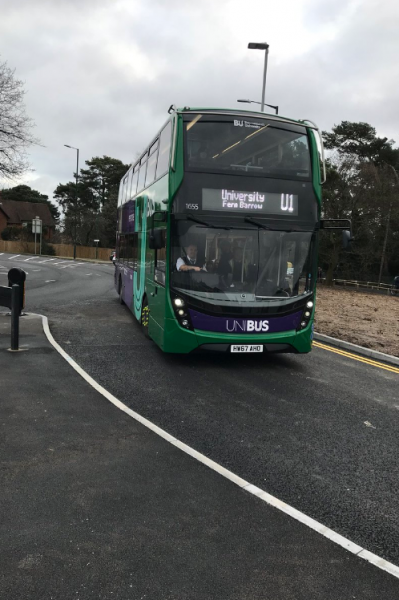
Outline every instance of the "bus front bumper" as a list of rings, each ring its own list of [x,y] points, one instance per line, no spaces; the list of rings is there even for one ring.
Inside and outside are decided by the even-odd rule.
[[[163,351],[173,353],[189,353],[195,351],[203,351],[230,352],[232,345],[262,345],[264,352],[287,353],[307,353],[311,351],[312,342],[313,320],[310,321],[307,327],[300,331],[293,330],[269,334],[239,335],[210,332],[199,330],[190,330],[184,329],[179,325],[175,319],[167,319],[165,331]]]

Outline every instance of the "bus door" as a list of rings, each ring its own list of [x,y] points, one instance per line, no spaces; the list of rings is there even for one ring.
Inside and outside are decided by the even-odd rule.
[[[151,256],[149,277],[147,278],[148,302],[150,310],[149,335],[162,347],[163,343],[165,311],[166,295],[165,290],[166,268],[166,229],[164,226],[160,231],[163,243],[163,247],[155,250],[150,250]]]

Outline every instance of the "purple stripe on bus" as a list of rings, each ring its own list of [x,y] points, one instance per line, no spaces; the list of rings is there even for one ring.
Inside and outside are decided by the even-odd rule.
[[[204,314],[190,309],[189,311],[194,328],[200,330],[224,333],[247,334],[256,334],[273,333],[294,330],[299,326],[301,319],[302,311],[281,317],[247,318],[221,317],[216,317]]]

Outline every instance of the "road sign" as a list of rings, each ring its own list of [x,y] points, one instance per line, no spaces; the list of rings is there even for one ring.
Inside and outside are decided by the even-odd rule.
[[[41,234],[42,232],[42,221],[39,217],[35,217],[37,218],[32,219],[32,232],[36,234]]]
[[[40,244],[39,249],[40,247],[39,253],[41,256],[42,236],[42,220],[38,217],[36,215],[36,218],[32,219],[32,231],[35,235],[35,255],[36,253],[36,235],[39,234],[40,236]]]

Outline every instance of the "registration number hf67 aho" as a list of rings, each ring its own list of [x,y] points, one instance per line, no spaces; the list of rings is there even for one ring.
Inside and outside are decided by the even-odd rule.
[[[263,345],[231,345],[230,350],[230,352],[235,353],[246,353],[250,352],[255,353],[263,352],[264,348],[263,349]]]

